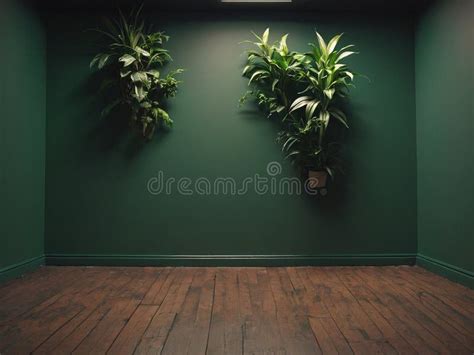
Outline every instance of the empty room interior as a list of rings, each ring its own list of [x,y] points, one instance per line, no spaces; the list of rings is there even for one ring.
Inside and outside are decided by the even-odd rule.
[[[474,0],[143,0],[0,0],[0,64],[5,69],[0,80],[0,354],[474,354]]]

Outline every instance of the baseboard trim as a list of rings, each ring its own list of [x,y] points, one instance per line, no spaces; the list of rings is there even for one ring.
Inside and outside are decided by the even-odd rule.
[[[355,255],[295,255],[86,255],[64,254],[50,254],[46,255],[46,265],[74,265],[97,266],[334,266],[343,265],[347,266],[356,265],[414,265],[416,261],[416,254],[410,254],[363,254]]]
[[[386,265],[412,265],[416,264],[428,270],[471,288],[474,289],[474,273],[470,271],[422,254],[408,253],[401,253],[397,254],[350,254],[318,255],[110,255],[88,254],[49,254],[28,259],[23,261],[0,269],[0,283],[18,277],[43,265],[72,266],[346,266],[369,265],[381,266]]]
[[[438,274],[458,283],[462,284],[474,290],[474,273],[470,271],[439,260],[422,254],[418,254],[416,260],[416,264],[434,273]]]
[[[0,282],[4,282],[21,276],[26,273],[32,271],[41,266],[45,264],[45,258],[44,255],[28,259],[15,264],[10,265],[6,267],[0,269]]]

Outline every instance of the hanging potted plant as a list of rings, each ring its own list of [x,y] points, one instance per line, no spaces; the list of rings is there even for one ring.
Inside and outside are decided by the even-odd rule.
[[[288,50],[286,34],[276,44],[268,44],[269,30],[268,28],[261,37],[256,35],[257,41],[251,43],[257,46],[258,50],[248,50],[247,55],[247,63],[243,73],[249,80],[254,89],[246,93],[241,99],[241,104],[249,97],[255,97],[259,105],[263,106],[269,117],[276,116],[282,123],[278,138],[287,157],[300,167],[305,177],[311,179],[312,188],[322,188],[326,186],[329,176],[334,177],[335,173],[341,166],[339,137],[326,134],[333,123],[348,129],[347,117],[340,107],[340,100],[346,96],[354,76],[353,72],[343,63],[343,59],[355,53],[349,50],[353,45],[346,46],[338,50],[336,48],[341,35],[334,36],[327,44],[319,33],[316,33],[317,44],[311,43],[312,50],[306,54]]]
[[[156,130],[162,125],[171,126],[173,122],[163,105],[165,100],[176,95],[179,82],[175,75],[182,73],[182,69],[173,70],[163,77],[161,71],[162,67],[172,59],[168,51],[162,47],[170,38],[162,32],[155,32],[150,29],[146,30],[144,22],[139,20],[141,8],[127,19],[121,12],[118,20],[112,19],[106,22],[107,30],[96,30],[104,35],[110,42],[102,53],[97,54],[90,63],[90,67],[96,67],[100,70],[107,72],[102,87],[117,93],[115,99],[102,111],[102,115],[107,115],[114,109],[120,106],[128,110],[132,126],[137,127],[143,137],[147,139],[151,139]]]

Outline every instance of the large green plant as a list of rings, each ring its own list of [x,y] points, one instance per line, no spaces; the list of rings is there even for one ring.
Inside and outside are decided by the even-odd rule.
[[[118,19],[106,19],[106,30],[97,30],[106,37],[110,42],[102,53],[97,54],[91,62],[90,66],[106,72],[105,78],[102,86],[118,94],[101,114],[106,115],[119,105],[126,107],[129,111],[132,122],[139,128],[143,136],[148,139],[152,137],[157,127],[162,125],[171,126],[172,121],[163,106],[165,99],[176,95],[179,82],[175,75],[182,73],[182,69],[173,70],[163,77],[160,71],[163,66],[172,59],[168,51],[162,47],[169,38],[162,32],[153,32],[151,28],[146,31],[144,21],[139,20],[140,14],[140,8],[127,19],[121,12]]]
[[[350,50],[352,44],[336,50],[341,35],[334,36],[327,44],[320,34],[316,33],[317,43],[310,43],[311,51],[304,53],[288,50],[286,34],[276,43],[269,43],[269,28],[261,36],[255,35],[257,41],[246,41],[255,45],[258,49],[247,51],[247,63],[242,74],[249,78],[248,86],[253,86],[253,90],[247,92],[241,99],[241,103],[252,96],[256,98],[258,103],[263,106],[270,116],[277,116],[283,125],[278,138],[289,158],[302,167],[326,171],[332,176],[340,166],[338,133],[330,137],[327,133],[332,122],[348,129],[347,117],[341,108],[341,98],[345,97],[355,75],[342,60],[355,53]]]

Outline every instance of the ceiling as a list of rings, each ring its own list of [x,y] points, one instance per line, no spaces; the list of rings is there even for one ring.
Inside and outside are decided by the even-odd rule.
[[[108,9],[133,7],[144,2],[146,8],[179,11],[204,11],[215,10],[222,11],[239,9],[248,11],[269,9],[287,11],[315,11],[319,10],[330,11],[384,12],[389,13],[394,11],[401,12],[411,12],[418,11],[430,4],[431,0],[350,0],[292,0],[292,3],[221,3],[220,0],[146,0],[142,1],[126,0],[28,0],[36,7],[42,9],[52,9],[65,10],[69,9],[94,10],[104,10]]]

